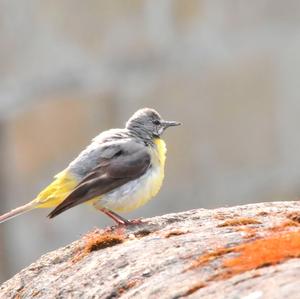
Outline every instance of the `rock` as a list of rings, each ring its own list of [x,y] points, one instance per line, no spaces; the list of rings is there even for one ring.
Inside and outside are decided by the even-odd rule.
[[[125,227],[114,227],[103,230],[97,229],[88,233],[79,240],[65,247],[44,255],[37,261],[0,286],[0,298],[211,298],[241,298],[246,299],[273,298],[299,298],[300,288],[299,280],[300,270],[300,202],[275,202],[273,203],[262,203],[211,210],[201,209],[144,219],[142,224]]]

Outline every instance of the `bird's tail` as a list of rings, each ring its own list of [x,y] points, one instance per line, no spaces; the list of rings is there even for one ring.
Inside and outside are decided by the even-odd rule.
[[[37,207],[37,206],[36,202],[32,201],[24,205],[12,210],[11,211],[0,216],[0,223],[7,221],[17,216],[32,210],[33,209]]]
[[[35,199],[30,202],[11,211],[3,215],[0,215],[0,223],[4,222],[17,216],[36,208],[45,208],[54,207],[60,204],[64,199],[75,187],[78,183],[74,177],[67,171],[69,170],[65,170],[55,176],[55,180],[43,190],[38,195]]]

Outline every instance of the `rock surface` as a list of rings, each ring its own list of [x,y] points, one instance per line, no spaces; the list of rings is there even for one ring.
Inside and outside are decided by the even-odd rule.
[[[241,298],[246,299],[275,298],[299,298],[300,290],[299,278],[300,274],[300,202],[277,202],[256,204],[211,210],[201,209],[144,219],[143,223],[125,228],[115,228],[103,230],[96,229],[70,245],[47,254],[3,284],[0,288],[0,298],[210,298]]]

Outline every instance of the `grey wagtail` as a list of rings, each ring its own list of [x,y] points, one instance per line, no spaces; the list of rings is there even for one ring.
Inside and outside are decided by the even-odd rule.
[[[139,109],[128,121],[124,129],[111,129],[101,133],[93,139],[91,144],[79,154],[77,158],[70,163],[68,167],[54,177],[54,181],[38,194],[34,200],[5,214],[0,217],[0,223],[36,208],[45,208],[56,207],[47,217],[52,218],[77,205],[86,202],[113,219],[118,225],[124,225],[132,223],[119,215],[115,212],[128,212],[136,209],[147,202],[159,192],[164,178],[164,171],[166,156],[166,144],[160,137],[167,127],[180,125],[179,122],[163,120],[157,111],[149,108]]]

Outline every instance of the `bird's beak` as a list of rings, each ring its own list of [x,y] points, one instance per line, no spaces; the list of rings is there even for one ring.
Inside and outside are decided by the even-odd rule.
[[[176,121],[162,121],[161,124],[163,125],[165,129],[172,126],[177,126],[181,125],[181,123]]]

